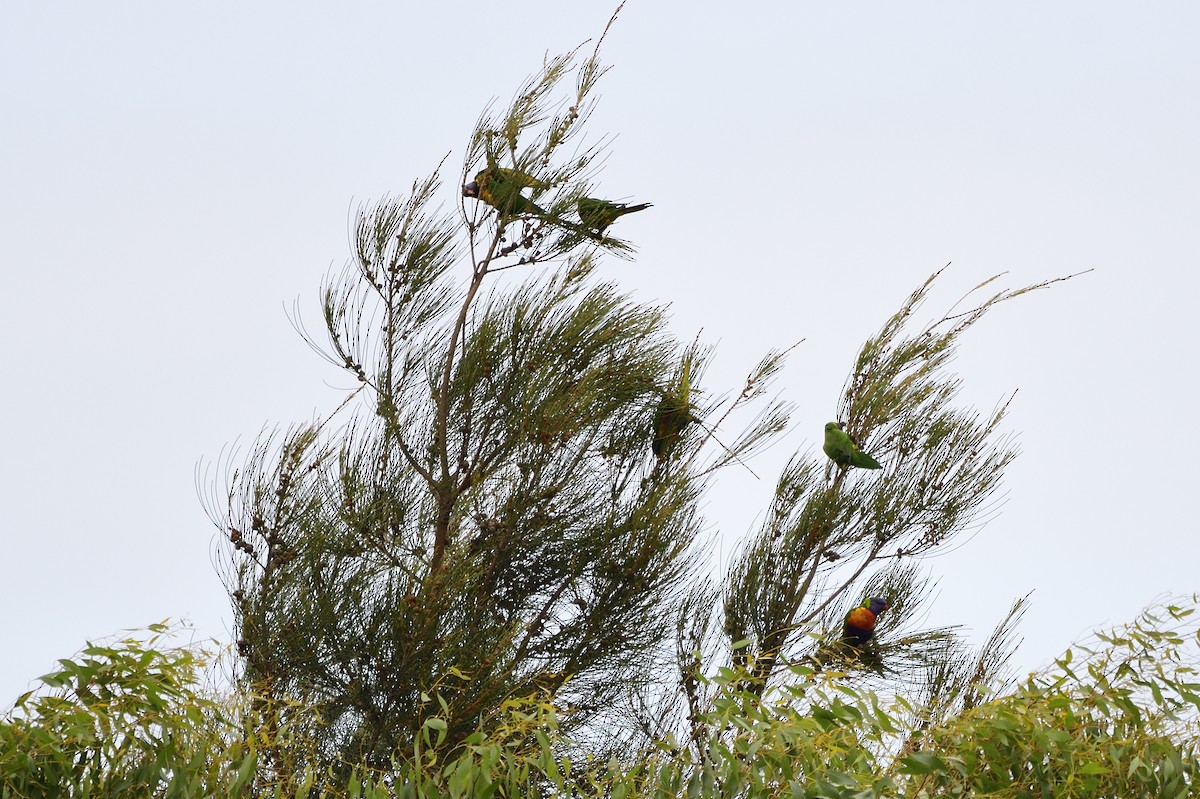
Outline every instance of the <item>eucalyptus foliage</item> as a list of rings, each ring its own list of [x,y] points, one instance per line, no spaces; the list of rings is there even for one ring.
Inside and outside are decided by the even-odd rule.
[[[38,688],[21,695],[0,723],[0,797],[116,797],[120,796],[179,797],[241,794],[251,786],[259,764],[253,739],[243,736],[226,702],[202,686],[201,677],[207,654],[197,646],[169,646],[173,630],[165,625],[153,625],[145,636],[90,644],[74,658],[60,660],[58,669],[41,677]]]
[[[1006,687],[974,685],[976,693],[934,706],[918,695],[880,695],[843,672],[788,666],[788,678],[761,692],[737,669],[722,669],[704,682],[712,701],[698,719],[707,731],[699,751],[666,734],[634,757],[596,757],[569,738],[567,711],[545,694],[508,698],[489,710],[456,746],[445,746],[453,720],[449,706],[429,697],[432,707],[412,740],[382,768],[349,761],[332,767],[318,754],[319,742],[305,736],[315,710],[296,705],[296,723],[265,737],[256,697],[239,691],[217,702],[196,669],[209,655],[198,647],[164,648],[160,638],[93,645],[42,680],[39,689],[23,696],[0,722],[0,797],[198,796],[447,799],[590,796],[618,799],[754,799],[977,796],[1087,799],[1194,796],[1200,787],[1200,635],[1196,615],[1200,596],[1165,599],[1133,622],[1076,645],[1050,666]]]

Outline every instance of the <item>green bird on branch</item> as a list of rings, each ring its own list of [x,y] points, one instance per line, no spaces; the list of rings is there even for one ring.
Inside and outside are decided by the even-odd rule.
[[[491,165],[476,174],[473,180],[463,185],[462,196],[478,199],[501,212],[502,215],[515,217],[530,216],[547,217],[547,212],[533,201],[522,194],[524,189],[532,188],[539,192],[550,188],[549,184],[517,170],[501,167],[497,165]]]
[[[823,447],[824,453],[839,466],[845,467],[849,466],[868,469],[881,469],[881,464],[868,454],[861,451],[849,435],[835,422],[830,422],[825,425],[825,435]]]
[[[551,184],[519,170],[499,166],[494,156],[488,154],[488,167],[478,171],[472,180],[463,185],[461,195],[479,200],[499,211],[503,219],[536,217],[582,237],[609,244],[617,244],[616,240],[605,238],[605,231],[621,216],[651,207],[650,202],[633,205],[589,197],[581,197],[575,203],[580,219],[578,224],[548,211],[523,193],[525,189],[532,189],[534,195],[552,188]]]
[[[654,437],[652,441],[652,451],[658,463],[664,462],[670,455],[687,425],[700,421],[692,412],[692,406],[690,400],[690,362],[685,362],[679,384],[672,392],[664,392],[656,410],[654,420]]]
[[[620,217],[626,214],[637,212],[652,207],[652,203],[643,203],[635,205],[614,202],[602,199],[586,197],[581,197],[576,204],[582,226],[594,237],[602,237],[607,228]]]

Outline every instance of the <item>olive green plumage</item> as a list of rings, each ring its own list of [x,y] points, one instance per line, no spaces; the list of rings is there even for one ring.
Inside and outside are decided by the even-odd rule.
[[[690,363],[685,363],[679,385],[671,392],[664,392],[655,412],[652,451],[657,461],[662,462],[668,458],[686,427],[690,424],[699,420],[692,412],[692,406],[690,402]]]
[[[830,422],[825,425],[825,434],[823,450],[828,457],[840,466],[849,466],[868,469],[881,469],[881,465],[872,457],[859,449],[849,435],[835,422]]]
[[[614,202],[597,198],[583,197],[577,201],[577,209],[583,227],[597,236],[602,236],[607,228],[621,216],[631,213],[644,210],[652,206],[649,202],[635,205]]]
[[[464,185],[462,191],[463,196],[477,198],[508,216],[546,216],[546,211],[521,193],[526,188],[532,188],[539,191],[549,188],[548,184],[520,171],[497,166],[490,166],[477,173],[472,181]]]
[[[652,447],[653,454],[660,461],[665,460],[670,454],[683,431],[694,419],[688,406],[682,403],[675,397],[668,395],[663,397],[656,411]]]
[[[462,187],[462,195],[477,199],[498,210],[503,218],[537,217],[580,236],[602,242],[614,242],[603,235],[618,217],[651,207],[651,203],[633,205],[588,197],[580,197],[575,204],[581,223],[553,216],[522,192],[526,189],[534,189],[534,195],[551,188],[550,184],[521,171],[498,166],[489,159],[489,166],[476,174],[473,179]]]

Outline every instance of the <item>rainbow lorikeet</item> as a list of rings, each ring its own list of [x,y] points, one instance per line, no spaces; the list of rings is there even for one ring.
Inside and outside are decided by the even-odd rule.
[[[520,171],[492,165],[478,172],[472,181],[464,184],[461,195],[478,199],[509,216],[546,216],[546,211],[521,193],[526,188],[544,190],[550,188],[548,184]]]
[[[869,597],[862,605],[850,610],[845,617],[841,642],[855,648],[860,648],[864,646],[874,638],[874,633],[879,615],[890,607],[886,600],[876,597]]]
[[[665,392],[656,410],[654,420],[654,437],[652,443],[652,452],[660,463],[668,457],[685,428],[691,423],[700,421],[692,412],[690,400],[690,363],[685,363],[680,383],[673,393]]]
[[[602,236],[606,229],[621,216],[649,208],[653,204],[645,203],[634,205],[587,197],[582,197],[577,202],[577,208],[583,228],[598,236]]]
[[[824,453],[837,464],[844,467],[849,466],[868,469],[881,469],[881,465],[870,455],[861,451],[847,433],[835,422],[830,422],[825,425],[825,434],[823,448]]]

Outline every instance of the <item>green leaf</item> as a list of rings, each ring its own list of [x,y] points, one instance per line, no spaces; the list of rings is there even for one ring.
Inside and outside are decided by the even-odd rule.
[[[947,764],[936,754],[928,752],[917,752],[902,759],[901,772],[917,775],[936,773],[945,773],[949,771]]]

